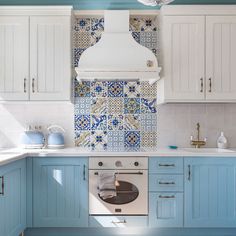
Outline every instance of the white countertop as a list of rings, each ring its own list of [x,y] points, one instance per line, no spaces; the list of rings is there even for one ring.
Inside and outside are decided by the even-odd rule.
[[[97,156],[106,157],[112,157],[116,156],[123,157],[127,157],[131,156],[138,157],[144,157],[142,156],[149,157],[236,157],[236,150],[235,148],[223,150],[215,148],[204,148],[200,149],[190,148],[180,148],[176,150],[166,149],[157,149],[155,150],[151,149],[147,149],[139,151],[127,151],[115,152],[101,151],[103,152],[95,151],[91,151],[83,149],[77,148],[68,148],[55,150],[49,149],[20,149],[15,148],[13,149],[0,149],[0,166],[7,164],[14,161],[28,157],[93,157]]]

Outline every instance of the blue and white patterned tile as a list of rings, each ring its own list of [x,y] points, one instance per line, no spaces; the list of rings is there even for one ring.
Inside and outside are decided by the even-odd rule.
[[[126,82],[128,81],[124,82],[124,96],[130,98],[136,98],[140,97],[140,83],[141,82],[137,81]]]
[[[140,43],[140,32],[132,32],[132,35],[136,42],[139,43]]]
[[[140,31],[157,31],[157,27],[156,18],[154,17],[142,17],[144,18],[140,18]]]
[[[141,32],[140,35],[140,43],[141,45],[146,47],[150,49],[157,48],[157,33],[155,32]]]
[[[129,25],[130,31],[135,32],[140,32],[141,30],[141,18],[137,17],[131,17],[130,20],[130,27]]]
[[[108,85],[106,81],[95,81],[91,82],[91,96],[94,97],[107,97],[108,93]]]
[[[90,130],[90,115],[81,115],[75,114],[75,130]]]
[[[113,82],[108,82],[108,96],[111,97],[123,97],[124,83],[123,81],[111,81]]]
[[[94,97],[93,99],[92,97],[91,104],[91,114],[107,114],[107,98],[100,98]]]
[[[102,31],[92,31],[90,34],[91,38],[90,36],[90,46],[92,46],[96,44],[101,38]]]
[[[124,132],[122,131],[108,131],[108,150],[111,151],[122,151],[123,148],[124,150]]]
[[[90,97],[90,83],[89,81],[85,81],[79,82],[76,80],[78,82],[75,82],[75,87],[74,89],[75,93],[75,97]]]
[[[157,132],[141,132],[141,147],[148,148],[152,148],[157,147]]]
[[[85,32],[75,31],[73,34],[74,47],[79,48],[81,48],[85,49],[89,47],[90,47],[90,32]]]
[[[79,97],[75,98],[74,110],[75,114],[90,114],[90,108],[91,98],[87,97]]]
[[[80,58],[82,54],[86,49],[78,48],[74,48],[74,67],[78,67],[79,61]]]
[[[103,31],[104,29],[104,18],[91,18],[91,30],[94,31]]]
[[[125,138],[124,143],[124,147],[127,148],[139,148],[141,143],[140,131],[125,131],[125,135],[124,136]]]
[[[157,129],[157,114],[155,113],[151,113],[147,114],[142,114],[141,117],[141,131],[149,132],[154,131],[158,130]]]
[[[124,118],[124,129],[127,130],[140,130],[140,115],[138,114],[126,114]]]
[[[74,30],[77,31],[90,31],[91,27],[91,19],[89,18],[75,18],[74,26]]]
[[[92,150],[100,151],[104,151],[107,150],[108,141],[107,132],[108,131],[104,131],[98,130],[96,131],[91,131],[91,135],[90,139],[91,145]]]
[[[155,83],[152,85],[150,85],[148,81],[142,81],[141,84],[141,97],[157,97],[157,83]]]
[[[108,98],[108,114],[123,114],[124,110],[124,99],[122,98],[117,97],[115,98],[110,98],[112,97]]]
[[[123,130],[124,126],[124,119],[123,115],[116,115],[112,114],[114,115],[109,115],[108,118],[108,130]]]
[[[140,99],[138,98],[124,98],[124,113],[127,114],[136,114],[140,113]]]
[[[152,99],[154,98],[142,98],[141,101],[141,113],[156,113],[157,111],[157,102],[156,98]]]
[[[91,115],[91,129],[94,130],[107,130],[107,116],[105,115]]]
[[[90,146],[90,131],[79,131],[75,130],[75,146],[78,147],[85,148],[89,148]]]

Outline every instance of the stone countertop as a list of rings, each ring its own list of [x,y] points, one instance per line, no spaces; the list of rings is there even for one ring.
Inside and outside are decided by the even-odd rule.
[[[200,149],[190,148],[180,148],[176,150],[166,149],[144,149],[136,151],[132,150],[124,150],[111,152],[109,151],[90,151],[85,149],[75,148],[69,148],[53,150],[54,149],[25,149],[15,148],[13,149],[0,149],[0,166],[28,157],[96,157],[113,157],[117,156],[122,157],[130,157],[128,156],[137,157],[236,157],[236,150],[235,148],[223,150],[215,148],[204,148]]]

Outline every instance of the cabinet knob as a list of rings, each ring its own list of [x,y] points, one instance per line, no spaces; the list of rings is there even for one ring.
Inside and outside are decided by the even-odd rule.
[[[98,162],[98,166],[101,166],[99,167],[103,166],[103,162]]]
[[[115,164],[116,167],[122,167],[122,162],[120,161],[116,161]]]
[[[139,162],[135,161],[137,162],[134,162],[134,166],[139,166]]]

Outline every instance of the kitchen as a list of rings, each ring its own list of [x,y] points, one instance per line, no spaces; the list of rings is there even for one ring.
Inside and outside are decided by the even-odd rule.
[[[0,2],[0,236],[73,235],[155,235],[236,235],[236,229],[236,173],[236,88],[234,58],[236,54],[236,1],[154,1],[150,0],[108,1],[33,1],[4,1]]]

